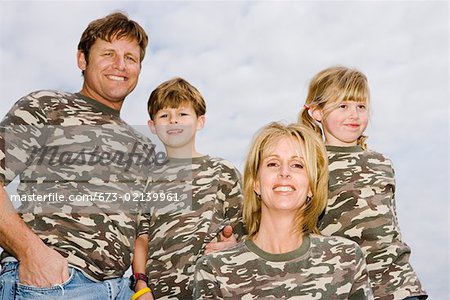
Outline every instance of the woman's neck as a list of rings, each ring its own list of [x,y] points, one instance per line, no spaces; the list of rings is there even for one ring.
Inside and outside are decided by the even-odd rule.
[[[301,246],[303,238],[301,231],[294,231],[295,225],[294,218],[283,218],[283,216],[270,215],[272,216],[265,215],[262,211],[260,227],[258,232],[252,239],[257,246],[264,251],[273,254],[281,254],[296,250]]]

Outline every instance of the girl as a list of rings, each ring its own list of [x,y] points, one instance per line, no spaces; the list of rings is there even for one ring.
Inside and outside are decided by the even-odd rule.
[[[325,237],[317,234],[317,219],[327,202],[327,162],[326,151],[320,138],[309,128],[296,124],[285,126],[278,123],[272,123],[259,132],[252,145],[246,162],[244,174],[244,218],[248,231],[248,239],[225,251],[212,253],[198,260],[195,273],[194,294],[195,299],[311,299],[373,299],[364,258],[361,250],[355,242],[339,237]]]
[[[318,73],[311,81],[306,102],[299,115],[299,122],[308,126],[324,137],[329,159],[329,189],[328,204],[324,214],[319,221],[319,229],[323,234],[346,237],[358,243],[364,252],[375,299],[427,299],[426,293],[422,288],[418,278],[409,262],[410,248],[402,241],[395,209],[395,185],[394,172],[391,161],[383,155],[367,149],[365,142],[367,137],[363,135],[369,119],[369,89],[366,76],[357,70],[344,67],[331,67]]]

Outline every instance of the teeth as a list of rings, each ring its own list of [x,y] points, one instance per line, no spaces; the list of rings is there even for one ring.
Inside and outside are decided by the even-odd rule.
[[[108,78],[112,80],[120,81],[124,81],[126,79],[123,77],[113,75],[109,75]]]
[[[277,187],[273,190],[283,192],[293,191],[293,188],[289,186],[281,186]]]
[[[168,130],[167,133],[170,134],[180,133],[184,130],[180,129],[174,129],[172,130]]]

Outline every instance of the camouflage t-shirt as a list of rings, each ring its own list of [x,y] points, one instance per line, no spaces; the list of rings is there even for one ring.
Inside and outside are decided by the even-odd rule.
[[[192,287],[193,275],[197,259],[203,255],[206,244],[215,240],[225,225],[231,225],[238,240],[244,233],[242,218],[242,194],[239,171],[229,162],[223,159],[204,156],[190,159],[173,159],[152,170],[151,178],[146,190],[150,193],[147,198],[152,199],[148,216],[149,254],[147,265],[150,286],[156,299],[192,299]],[[141,233],[147,232],[142,228]]]
[[[328,237],[312,234],[304,237],[302,244],[297,250],[283,254],[273,254],[265,252],[249,240],[242,242],[230,249],[210,254],[198,260],[195,272],[194,299],[302,299],[306,300],[317,299],[373,299],[364,259],[362,252],[357,244],[349,240],[338,237]]]
[[[423,300],[426,294],[422,288],[418,278],[409,262],[410,248],[402,241],[395,208],[395,185],[394,172],[391,161],[381,154],[373,151],[363,151],[360,146],[346,147],[327,146],[329,162],[329,200],[324,216],[319,222],[319,228],[324,235],[334,235],[348,238],[358,243],[361,247],[365,256],[374,295],[376,299],[403,299],[407,297],[424,295]]]
[[[137,203],[129,200],[142,192],[147,181],[149,167],[154,159],[153,146],[148,138],[139,133],[121,119],[118,112],[94,100],[78,94],[44,90],[34,92],[20,99],[7,114],[0,124],[0,151],[1,163],[0,174],[4,183],[14,187],[15,183],[14,179],[19,175],[20,181],[17,187],[17,194],[9,195],[23,221],[49,246],[53,248],[67,258],[69,264],[81,270],[94,280],[101,280],[122,276],[132,262],[132,248],[137,231],[139,219]],[[9,253],[3,252],[2,259],[8,257]]]

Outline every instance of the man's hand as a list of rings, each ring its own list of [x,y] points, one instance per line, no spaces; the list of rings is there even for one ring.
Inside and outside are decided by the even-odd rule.
[[[69,272],[67,260],[60,254],[56,251],[44,245],[36,249],[30,249],[30,253],[28,253],[20,259],[19,266],[19,281],[23,284],[36,287],[50,287],[65,282],[69,277]]]
[[[208,254],[213,252],[227,249],[231,247],[236,244],[237,244],[237,241],[233,234],[232,229],[232,227],[228,225],[224,227],[222,231],[219,235],[219,241],[217,242],[211,242],[207,244],[205,250],[205,254]]]

